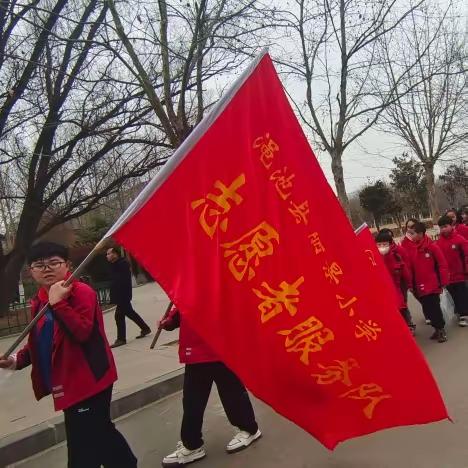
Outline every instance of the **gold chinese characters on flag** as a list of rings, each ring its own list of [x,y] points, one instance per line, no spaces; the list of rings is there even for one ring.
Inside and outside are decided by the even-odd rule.
[[[327,182],[289,104],[269,56],[265,54],[242,76],[230,92],[174,156],[174,160],[132,206],[110,234],[136,257],[161,285],[194,329],[257,397],[309,432],[330,449],[342,441],[388,427],[431,422],[448,417],[437,386],[423,357],[389,297],[388,285],[371,280],[375,267],[363,251],[345,215]]]

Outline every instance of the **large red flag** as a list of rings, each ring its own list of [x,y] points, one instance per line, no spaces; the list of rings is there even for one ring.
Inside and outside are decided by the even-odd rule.
[[[237,373],[251,391],[277,411],[311,433],[328,448],[333,448],[341,441],[389,427],[430,422],[447,418],[445,406],[427,364],[401,321],[397,320],[386,289],[376,284],[369,288],[369,263],[360,250],[355,234],[325,178],[289,103],[268,54],[262,54],[239,79],[231,90],[177,151],[162,171],[146,188],[108,234],[135,256],[162,286],[193,327],[228,366]]]

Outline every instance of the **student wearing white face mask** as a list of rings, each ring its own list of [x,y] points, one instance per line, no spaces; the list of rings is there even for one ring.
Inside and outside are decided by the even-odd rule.
[[[407,292],[411,284],[411,275],[408,266],[400,252],[400,247],[396,245],[393,239],[392,233],[385,229],[379,232],[376,238],[377,247],[384,259],[386,265],[394,284],[397,303],[402,316],[414,336],[416,326],[414,324],[406,303]]]

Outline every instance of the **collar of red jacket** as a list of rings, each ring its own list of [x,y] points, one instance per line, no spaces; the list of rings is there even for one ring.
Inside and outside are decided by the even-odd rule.
[[[452,240],[455,236],[456,238],[457,234],[455,230],[451,230],[453,231],[448,235],[446,235],[440,234],[440,238],[444,240]]]
[[[429,247],[430,244],[432,244],[432,240],[428,237],[430,236],[425,235],[421,241],[419,241],[417,245],[418,249],[423,249]]]
[[[39,300],[39,301],[44,303],[48,302],[48,291],[46,288],[42,287],[38,290],[37,296]],[[71,272],[67,272],[65,279],[66,280],[70,278],[70,276],[72,276]],[[73,282],[77,280],[73,279]]]

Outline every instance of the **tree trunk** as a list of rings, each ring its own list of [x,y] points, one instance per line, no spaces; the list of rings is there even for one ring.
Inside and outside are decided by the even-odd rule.
[[[337,191],[337,195],[344,210],[349,219],[351,219],[351,213],[349,201],[346,191],[343,169],[342,160],[342,153],[335,151],[335,153],[331,155],[332,160],[331,167],[334,178],[335,186]]]
[[[36,233],[43,213],[37,200],[32,197],[26,198],[18,225],[14,247],[9,254],[0,259],[0,315],[7,313],[9,304],[16,293],[22,267],[28,251],[36,238]]]
[[[396,220],[396,223],[398,226],[400,233],[401,234],[403,234],[403,230],[402,221],[399,215],[395,215],[394,218],[394,223]]]
[[[378,217],[376,216],[374,216],[374,225],[378,232],[379,230],[380,232],[380,221]]]
[[[440,211],[436,193],[435,179],[434,172],[434,168],[433,164],[424,164],[425,175],[425,179],[428,196],[428,202],[431,215],[435,224],[437,222],[440,216]]]
[[[9,305],[16,294],[18,282],[20,277],[21,270],[23,266],[25,257],[18,251],[13,251],[9,254],[1,258],[0,259],[0,317],[4,316],[8,313]]]

